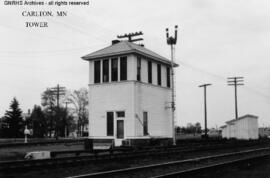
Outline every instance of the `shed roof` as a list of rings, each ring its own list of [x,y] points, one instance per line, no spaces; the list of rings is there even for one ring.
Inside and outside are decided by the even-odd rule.
[[[230,120],[225,123],[230,124],[231,124],[237,121],[242,119],[249,118],[258,119],[258,116],[253,115],[249,114],[246,114],[246,115],[239,117],[236,119]]]
[[[139,54],[152,59],[152,60],[156,60],[167,64],[171,64],[171,61],[168,59],[146,48],[142,46],[131,42],[125,41],[121,41],[117,43],[109,46],[102,49],[89,54],[82,57],[82,59],[90,61],[91,60],[93,60],[101,58],[114,56],[119,55],[130,54],[134,53],[135,54]],[[176,67],[179,65],[175,63],[174,62],[174,67]]]

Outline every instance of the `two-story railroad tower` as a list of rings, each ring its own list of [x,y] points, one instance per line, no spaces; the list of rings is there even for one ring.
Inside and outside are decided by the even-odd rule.
[[[172,114],[169,107],[171,102],[171,87],[172,83],[171,72],[171,61],[148,49],[140,45],[127,41],[122,41],[114,40],[111,45],[105,48],[84,56],[81,58],[89,62],[89,137],[93,139],[113,139],[116,146],[121,145],[123,140],[142,139],[147,139],[155,137],[162,138],[172,138]],[[174,67],[178,66],[176,63]]]

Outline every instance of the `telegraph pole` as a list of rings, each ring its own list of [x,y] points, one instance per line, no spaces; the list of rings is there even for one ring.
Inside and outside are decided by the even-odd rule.
[[[50,88],[50,91],[52,95],[56,95],[57,102],[57,106],[58,110],[60,106],[59,104],[60,96],[65,95],[65,90],[66,92],[65,87],[60,87],[59,84],[55,87]]]
[[[122,38],[128,38],[128,41],[131,42],[139,41],[143,40],[143,38],[133,39],[132,40],[133,37],[143,35],[143,33],[141,30],[140,32],[130,33],[122,35],[118,35],[117,38],[121,39]]]
[[[175,29],[175,33],[174,37],[170,36],[169,35],[169,30],[170,29],[166,28],[166,32],[167,44],[171,46],[171,68],[172,86],[172,99],[171,103],[172,119],[172,129],[173,145],[176,145],[175,130],[175,92],[174,75],[174,66],[175,50],[175,46],[177,42],[177,33],[178,27],[176,24]]]
[[[235,92],[235,119],[239,118],[238,117],[238,111],[237,96],[237,86],[244,85],[243,82],[244,82],[243,77],[230,77],[226,78],[229,80],[227,82],[229,86],[234,86]]]
[[[60,106],[59,102],[60,98],[60,96],[65,95],[66,90],[65,87],[60,87],[59,84],[55,87],[53,87],[49,89],[52,95],[56,95],[57,103],[57,117],[59,117]],[[55,134],[57,140],[58,137],[57,132],[55,129]]]
[[[205,137],[206,139],[208,135],[207,132],[207,104],[206,97],[207,99],[206,87],[211,85],[213,84],[202,84],[204,85],[200,85],[199,87],[203,87],[204,89],[204,111],[205,125]]]
[[[68,105],[70,102],[66,100],[65,103],[65,109],[66,113],[65,122],[65,137],[67,137],[68,133],[67,121],[68,113]]]

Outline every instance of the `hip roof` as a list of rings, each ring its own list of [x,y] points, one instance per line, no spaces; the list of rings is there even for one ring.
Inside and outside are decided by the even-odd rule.
[[[122,55],[131,54],[138,54],[160,62],[165,63],[170,65],[171,64],[171,60],[168,59],[146,48],[142,46],[131,42],[125,41],[121,41],[117,43],[109,46],[102,49],[89,54],[82,57],[82,59],[89,61],[92,60],[109,57]],[[174,62],[174,67],[176,67],[179,65],[175,63]]]

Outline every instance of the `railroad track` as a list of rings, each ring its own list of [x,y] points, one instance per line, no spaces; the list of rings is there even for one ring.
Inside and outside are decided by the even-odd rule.
[[[202,178],[203,176],[206,177],[212,177],[207,175],[210,175],[208,174],[219,170],[219,171],[227,167],[235,166],[240,165],[249,165],[254,162],[265,158],[269,158],[270,154],[264,154],[266,155],[255,156],[246,158],[242,158],[230,161],[225,161],[220,163],[216,163],[208,165],[196,167],[194,168],[190,168],[186,170],[171,172],[172,173],[167,173],[156,176],[150,177],[153,178],[177,178],[175,177],[184,178],[182,177],[189,178]]]
[[[86,155],[79,156],[59,157],[59,158],[55,156],[58,154],[65,154],[74,153],[78,155],[77,151],[62,151],[52,152],[53,157],[56,157],[52,159],[30,160],[5,161],[0,162],[0,171],[9,171],[14,169],[19,170],[23,170],[32,169],[40,167],[70,164],[75,163],[82,163],[87,162],[89,163],[97,161],[101,161],[118,159],[122,158],[125,159],[138,157],[151,156],[159,155],[160,156],[168,154],[179,153],[184,153],[194,151],[200,151],[204,150],[213,149],[213,147],[218,148],[217,145],[207,146],[185,147],[155,147],[152,149],[148,148],[146,149],[132,150],[128,151],[116,149],[112,149],[96,151],[93,152],[89,151],[81,150],[81,154],[88,154]]]
[[[201,170],[211,169],[244,162],[253,160],[254,159],[258,159],[266,156],[270,156],[270,146],[265,148],[253,149],[248,150],[229,153],[222,154],[211,156],[201,157],[190,159],[185,160],[168,162],[137,167],[121,169],[109,171],[94,173],[81,175],[70,177],[68,178],[91,178],[112,177],[122,178],[130,177],[134,178],[139,177],[153,177],[157,178],[191,176],[193,174],[198,174]]]
[[[102,151],[93,153],[93,152],[82,151],[83,153],[88,155],[61,157],[56,157],[51,159],[35,160],[28,160],[8,161],[0,162],[0,171],[7,171],[14,170],[18,171],[21,170],[25,171],[30,170],[30,171],[40,167],[42,168],[46,167],[47,168],[57,166],[61,166],[65,165],[70,164],[78,165],[78,163],[84,164],[85,163],[92,163],[104,161],[109,160],[119,160],[117,159],[127,160],[131,158],[143,158],[147,157],[149,158],[153,157],[153,158],[157,157],[159,158],[163,156],[168,157],[176,155],[182,159],[183,159],[182,155],[190,155],[195,153],[199,153],[204,151],[217,150],[223,150],[226,148],[230,149],[235,147],[240,148],[244,148],[253,145],[251,144],[244,144],[240,145],[235,144],[231,145],[217,144],[216,145],[204,146],[182,147],[157,147],[139,150],[132,150],[128,151],[124,149],[123,150],[115,149]],[[57,152],[54,154],[68,154],[69,151],[64,151],[62,152]],[[71,153],[73,152],[78,155],[76,151],[71,151]],[[257,146],[262,146],[261,144]]]

